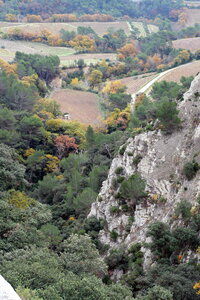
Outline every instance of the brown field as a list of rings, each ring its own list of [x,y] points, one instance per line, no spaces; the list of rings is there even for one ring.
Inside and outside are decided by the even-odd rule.
[[[101,36],[102,35],[107,32],[109,28],[114,28],[115,30],[122,29],[124,30],[127,35],[130,35],[130,30],[128,25],[127,22],[123,21],[117,21],[115,22],[85,22],[79,23],[81,22],[73,23],[73,24],[78,27],[79,26],[84,26],[88,27],[88,26],[92,27],[95,32]]]
[[[200,37],[195,37],[197,38],[187,38],[176,40],[171,43],[173,43],[173,47],[176,49],[182,48],[183,49],[189,50],[193,53],[194,53],[198,50],[200,49]]]
[[[51,98],[55,99],[60,105],[60,106],[62,113],[66,113],[67,112],[70,114],[71,120],[75,120],[87,125],[93,125],[94,127],[98,127],[102,125],[102,119],[98,104],[98,99],[96,95],[92,93],[86,92],[67,89],[62,89],[60,90],[54,91],[51,96]]]
[[[186,5],[186,6],[193,7],[199,7],[200,5],[200,1],[184,1]]]
[[[200,8],[184,8],[184,12],[186,13],[187,17],[186,23],[183,25],[182,25],[177,22],[173,23],[173,21],[171,24],[174,32],[175,31],[179,31],[184,28],[191,26],[194,26],[196,24],[200,24]]]
[[[200,23],[200,9],[185,9],[187,16],[187,20],[186,27],[190,26],[194,26],[196,23]]]
[[[120,29],[124,29],[125,33],[128,35],[130,34],[130,30],[128,25],[127,22],[123,21],[118,21],[120,22],[83,22],[61,23],[15,23],[1,22],[0,24],[0,28],[3,32],[7,32],[10,28],[16,28],[16,27],[24,31],[25,32],[35,33],[39,33],[43,30],[47,30],[55,34],[59,34],[60,30],[63,29],[71,31],[77,31],[77,27],[80,26],[88,27],[88,26],[92,27],[95,32],[99,35],[102,35],[107,32],[109,28],[113,28],[116,30]]]
[[[200,61],[195,61],[188,64],[184,65],[183,65],[174,70],[160,78],[158,81],[166,80],[167,81],[171,81],[180,82],[181,77],[183,76],[187,77],[188,76],[193,76],[197,75],[198,72],[200,72]]]
[[[146,84],[154,78],[156,74],[154,73],[148,73],[146,74],[137,76],[129,77],[128,77],[121,79],[122,83],[126,85],[127,87],[127,92],[131,94],[136,93]]]

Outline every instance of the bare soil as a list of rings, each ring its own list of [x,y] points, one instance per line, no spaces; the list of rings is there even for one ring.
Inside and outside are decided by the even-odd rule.
[[[119,80],[123,81],[121,82],[127,86],[127,92],[131,94],[136,93],[146,84],[150,81],[155,77],[155,73],[149,73],[145,74],[131,77],[127,77]]]
[[[173,43],[173,47],[176,49],[182,48],[183,49],[189,50],[193,53],[194,53],[198,50],[200,49],[200,37],[195,37],[197,38],[187,38],[176,40],[171,43]]]
[[[68,89],[59,89],[61,90],[54,91],[51,96],[51,98],[55,99],[60,105],[60,106],[62,113],[69,113],[71,120],[75,120],[87,125],[91,125],[95,127],[101,127],[103,123],[102,121],[102,117],[99,108],[97,95],[96,95],[92,93],[74,90]]]
[[[199,71],[200,73],[200,61],[195,61],[188,64],[184,65],[183,65],[176,69],[165,75],[160,79],[158,81],[166,80],[167,81],[171,81],[180,82],[181,77],[184,76],[186,77],[191,76],[196,76]]]
[[[130,30],[126,21],[120,21],[118,22],[82,22],[60,23],[10,23],[2,22],[0,23],[0,27],[3,31],[7,32],[10,28],[14,28],[17,27],[25,32],[35,33],[33,32],[39,33],[43,30],[47,30],[55,34],[59,34],[61,29],[63,29],[71,31],[77,31],[77,27],[80,26],[87,27],[89,26],[100,36],[107,32],[109,28],[113,28],[116,30],[120,29],[124,29],[125,33],[128,35],[130,34]]]

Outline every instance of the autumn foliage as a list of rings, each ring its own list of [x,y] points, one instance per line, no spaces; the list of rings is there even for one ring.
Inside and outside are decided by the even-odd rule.
[[[57,154],[59,158],[60,159],[65,156],[70,152],[73,152],[77,150],[78,149],[78,145],[75,142],[75,138],[71,137],[70,137],[67,135],[60,135],[55,138],[54,142],[57,152]]]
[[[77,52],[95,52],[96,49],[95,42],[93,39],[86,35],[77,35],[73,40],[69,41],[69,45],[74,48]]]
[[[43,20],[41,16],[37,15],[27,15],[26,18],[27,18],[27,22],[34,23],[41,23]]]
[[[121,92],[124,92],[126,90],[126,86],[119,80],[114,80],[116,81],[108,81],[102,91],[105,94],[113,94]]]
[[[0,60],[0,69],[3,69],[6,73],[11,74],[16,74],[16,65],[14,64],[10,64],[5,61],[1,59]]]
[[[130,43],[127,44],[123,46],[123,47],[119,49],[119,53],[118,56],[120,60],[122,60],[128,57],[130,57],[134,58],[136,56],[137,52],[136,48],[135,48],[134,44]]]

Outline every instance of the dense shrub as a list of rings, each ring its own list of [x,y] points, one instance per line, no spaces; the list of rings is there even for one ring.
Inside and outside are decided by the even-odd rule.
[[[191,162],[189,162],[184,165],[183,169],[183,173],[186,177],[188,180],[192,180],[195,176],[197,172],[199,169],[199,164],[194,160]]]

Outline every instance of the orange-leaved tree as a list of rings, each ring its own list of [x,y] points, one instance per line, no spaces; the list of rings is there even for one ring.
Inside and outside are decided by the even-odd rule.
[[[119,59],[122,60],[128,57],[130,57],[134,58],[136,56],[137,52],[137,50],[134,44],[132,43],[128,43],[118,50],[119,53],[118,56]]]
[[[57,151],[57,155],[59,159],[61,159],[65,156],[70,152],[75,152],[78,148],[78,146],[75,141],[75,138],[71,137],[70,137],[67,135],[59,135],[54,139],[54,143]]]

